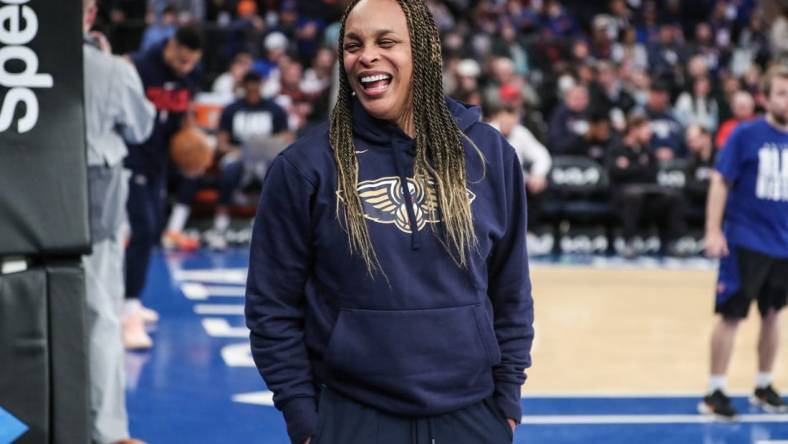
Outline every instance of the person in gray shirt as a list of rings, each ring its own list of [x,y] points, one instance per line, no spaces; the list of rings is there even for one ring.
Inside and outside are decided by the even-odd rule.
[[[83,0],[84,16],[84,88],[92,254],[83,256],[82,263],[85,271],[86,283],[91,409],[92,443],[143,444],[138,440],[130,439],[124,389],[124,350],[121,333],[120,312],[125,294],[123,272],[124,253],[122,231],[125,214],[128,180],[124,172],[122,160],[127,154],[126,142],[139,143],[148,138],[153,128],[155,112],[154,106],[146,99],[140,79],[132,64],[111,54],[105,37],[96,33],[88,34],[96,16],[97,8],[94,0]]]

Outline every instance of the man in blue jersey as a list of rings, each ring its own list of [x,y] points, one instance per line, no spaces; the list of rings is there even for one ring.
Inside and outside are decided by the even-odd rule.
[[[152,341],[145,331],[143,321],[156,320],[157,314],[141,306],[139,297],[144,287],[151,250],[159,241],[163,225],[164,203],[170,139],[182,126],[198,86],[199,74],[197,67],[202,55],[203,37],[199,30],[191,26],[185,26],[178,29],[172,38],[146,51],[133,55],[132,60],[142,80],[147,98],[155,105],[157,113],[153,132],[149,138],[140,145],[130,147],[125,163],[132,173],[129,185],[129,196],[127,206],[131,235],[126,252],[126,303],[124,309],[124,343],[128,349],[144,349],[152,346]]]
[[[732,419],[737,414],[725,392],[725,378],[739,321],[746,318],[752,301],[756,299],[762,320],[758,346],[758,374],[751,402],[769,412],[786,412],[786,405],[772,385],[774,365],[779,343],[778,317],[788,294],[788,66],[776,66],[769,71],[764,82],[764,92],[768,99],[766,116],[740,125],[730,137],[721,153],[712,177],[707,206],[705,247],[707,255],[721,258],[715,311],[722,316],[712,333],[709,393],[699,405],[700,411]]]

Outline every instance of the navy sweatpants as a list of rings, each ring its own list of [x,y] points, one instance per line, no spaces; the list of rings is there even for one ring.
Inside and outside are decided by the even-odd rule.
[[[166,185],[164,178],[133,171],[132,172],[129,185],[129,194],[127,204],[127,210],[131,232],[131,236],[126,251],[125,275],[126,291],[126,298],[138,298],[144,288],[151,252],[154,247],[159,243],[163,228]]]
[[[318,408],[318,425],[310,444],[509,444],[514,440],[511,428],[492,398],[487,399],[457,411],[430,417],[402,417],[380,411],[347,398],[330,389],[324,387],[321,393]]]

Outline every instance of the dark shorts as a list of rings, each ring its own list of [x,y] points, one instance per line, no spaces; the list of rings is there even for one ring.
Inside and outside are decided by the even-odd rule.
[[[316,432],[312,439],[311,444],[500,444],[510,444],[513,440],[513,434],[503,414],[491,398],[487,399],[453,412],[430,417],[406,417],[389,414],[347,398],[328,388],[323,388],[318,405],[318,423]]]
[[[788,259],[776,258],[743,248],[730,246],[730,255],[722,259],[720,263],[715,312],[720,314],[727,319],[743,319],[747,317],[752,301],[757,301],[761,316],[765,316],[770,309],[779,310],[785,306],[788,295]]]

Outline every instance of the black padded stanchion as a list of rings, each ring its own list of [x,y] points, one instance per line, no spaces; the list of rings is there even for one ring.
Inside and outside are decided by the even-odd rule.
[[[85,289],[84,274],[79,261],[51,264],[46,266],[47,276],[49,333],[51,400],[51,417],[52,443],[63,444],[81,444],[90,442],[88,361],[85,325]]]
[[[49,375],[50,361],[49,356],[46,271],[42,269],[32,269],[26,271],[0,276],[0,405],[27,426],[29,430],[20,437],[17,443],[41,444],[49,442],[51,436],[50,421],[50,380]]]
[[[89,250],[90,243],[87,214],[87,180],[83,102],[82,9],[81,0],[29,1],[0,2],[4,12],[15,17],[27,17],[0,34],[0,130],[0,246],[0,258],[11,255],[26,256],[77,255]]]
[[[7,264],[18,257],[21,267],[0,267],[0,406],[30,428],[19,438],[18,443],[89,443],[88,370],[85,324],[85,286],[79,256],[90,251],[83,85],[83,59],[82,0],[0,0],[4,18],[0,37],[0,264]],[[26,270],[28,264],[44,264]]]

